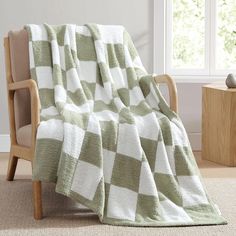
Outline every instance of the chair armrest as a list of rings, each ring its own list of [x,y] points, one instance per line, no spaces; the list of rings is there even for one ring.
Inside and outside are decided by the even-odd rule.
[[[35,81],[31,79],[27,79],[22,81],[10,83],[8,85],[8,89],[10,93],[14,93],[16,90],[25,89],[29,89],[30,94],[31,106],[31,116],[32,134],[32,148],[36,147],[35,146],[35,140],[37,128],[40,122],[40,103],[37,85]]]
[[[167,84],[169,92],[170,104],[170,108],[177,113],[178,113],[178,102],[177,91],[176,84],[172,78],[168,75],[166,74],[162,74],[164,75],[158,75],[154,77],[154,81],[158,84],[160,83],[164,83]]]

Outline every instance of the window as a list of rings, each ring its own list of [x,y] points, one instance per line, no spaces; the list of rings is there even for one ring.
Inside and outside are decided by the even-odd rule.
[[[154,44],[155,49],[154,56],[154,64],[157,64],[157,68],[153,68],[159,73],[168,73],[172,75],[187,77],[192,76],[212,77],[225,76],[229,73],[236,72],[236,0],[166,0],[164,1],[154,1],[155,6],[154,19]],[[159,61],[164,59],[164,62]]]

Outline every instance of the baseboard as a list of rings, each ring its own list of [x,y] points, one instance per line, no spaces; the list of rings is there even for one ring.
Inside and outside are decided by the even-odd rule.
[[[10,135],[8,134],[0,134],[0,152],[9,152],[10,150]]]
[[[188,136],[193,150],[196,151],[200,151],[201,149],[201,133],[188,133]],[[0,152],[9,152],[10,150],[10,135],[6,134],[1,134],[0,137]]]
[[[201,133],[188,133],[189,140],[191,144],[192,149],[195,151],[201,151]]]

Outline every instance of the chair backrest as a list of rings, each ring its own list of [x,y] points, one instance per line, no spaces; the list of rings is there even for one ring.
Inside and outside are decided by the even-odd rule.
[[[27,31],[23,29],[19,31],[10,31],[8,35],[9,37],[10,55],[11,69],[12,77],[14,82],[30,79],[29,53],[28,44],[28,35]],[[16,131],[21,127],[31,123],[31,117],[30,112],[31,108],[29,91],[26,89],[15,91],[14,98],[15,123]]]

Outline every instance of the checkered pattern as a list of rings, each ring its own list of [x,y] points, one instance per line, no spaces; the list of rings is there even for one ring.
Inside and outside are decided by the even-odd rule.
[[[36,152],[33,174],[33,179],[56,182],[56,191],[72,198],[96,212],[102,222],[109,224],[147,226],[176,225],[219,224],[226,221],[219,215],[214,205],[208,197],[201,182],[199,174],[188,140],[186,133],[178,116],[168,107],[155,84],[152,76],[147,74],[129,35],[122,26],[106,26],[91,24],[86,26],[66,25],[60,26],[38,25],[28,25],[30,60],[31,75],[38,85],[41,107],[41,122],[38,129]]]

